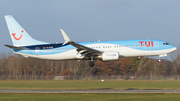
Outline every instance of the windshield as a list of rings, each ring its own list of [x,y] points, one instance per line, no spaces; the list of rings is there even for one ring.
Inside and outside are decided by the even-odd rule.
[[[169,45],[169,43],[163,43],[163,45]]]

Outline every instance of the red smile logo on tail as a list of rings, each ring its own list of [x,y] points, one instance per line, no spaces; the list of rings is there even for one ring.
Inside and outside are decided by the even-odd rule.
[[[22,38],[22,34],[18,39],[15,35],[16,35],[16,33],[12,33],[13,36],[15,40],[20,40]],[[23,33],[25,31],[22,30],[21,32]]]

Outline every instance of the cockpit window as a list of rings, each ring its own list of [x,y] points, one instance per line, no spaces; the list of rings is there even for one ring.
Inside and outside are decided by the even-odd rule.
[[[163,45],[169,45],[169,43],[163,43]]]

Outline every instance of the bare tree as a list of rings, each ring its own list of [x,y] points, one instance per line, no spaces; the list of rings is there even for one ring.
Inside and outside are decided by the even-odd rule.
[[[174,74],[180,74],[180,46],[178,46],[176,51],[172,52],[170,55],[170,56],[172,60],[173,67],[174,71]]]

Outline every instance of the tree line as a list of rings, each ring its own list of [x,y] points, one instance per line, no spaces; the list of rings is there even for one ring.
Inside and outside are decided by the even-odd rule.
[[[152,58],[142,57],[139,59],[138,57],[128,58],[120,58],[119,61],[115,62],[103,62],[99,60],[95,60],[95,66],[93,67],[89,67],[88,63],[90,62],[87,60],[83,61],[83,60],[78,61],[78,60],[63,61],[45,60],[38,59],[32,58],[26,58],[19,55],[17,55],[10,53],[9,54],[3,53],[0,54],[0,75],[16,76],[19,75],[48,75],[131,75],[135,76],[144,75],[162,75],[166,76],[173,75],[179,75],[180,73],[180,51],[173,52],[175,53],[170,54],[172,60],[163,59],[159,64],[158,59]]]

